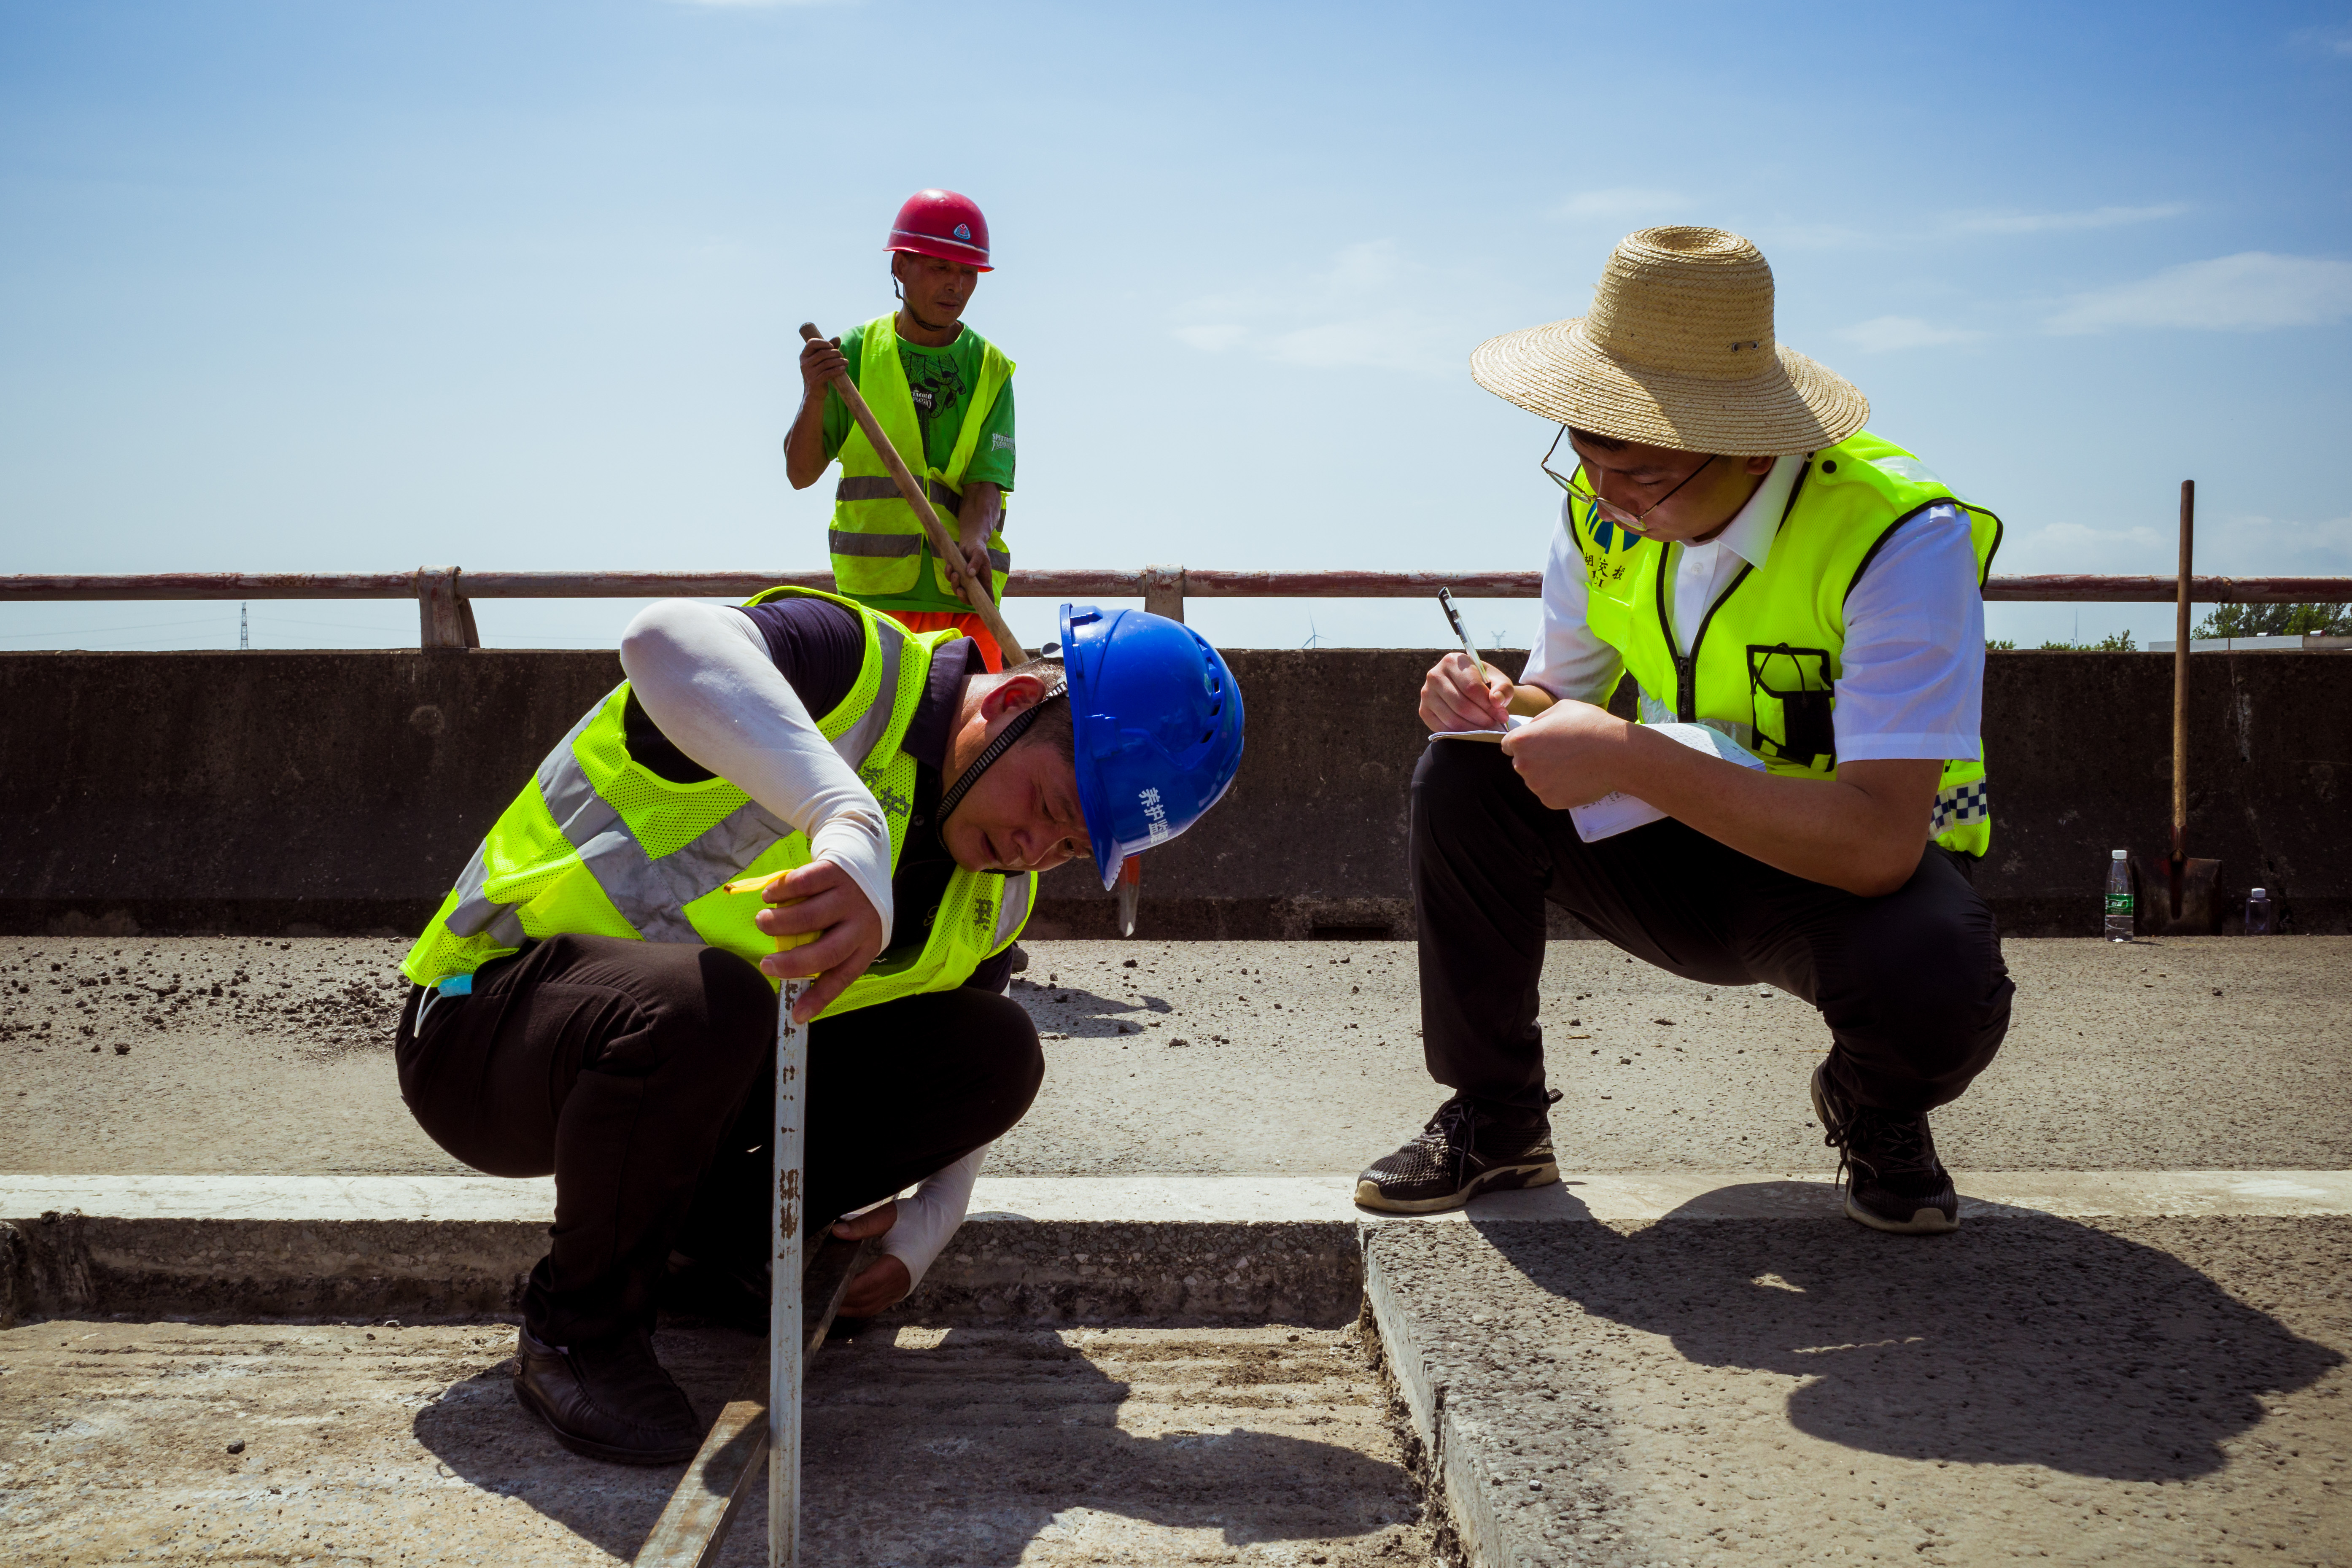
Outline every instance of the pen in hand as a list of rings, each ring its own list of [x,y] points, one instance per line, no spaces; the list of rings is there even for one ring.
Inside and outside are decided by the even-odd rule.
[[[1465,654],[1473,663],[1482,687],[1487,682],[1486,670],[1482,657],[1468,633],[1448,590],[1442,587],[1438,593],[1438,599]]]

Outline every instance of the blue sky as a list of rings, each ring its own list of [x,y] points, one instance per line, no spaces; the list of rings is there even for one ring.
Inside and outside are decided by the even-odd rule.
[[[0,4],[0,571],[821,568],[828,487],[791,492],[778,445],[797,398],[795,323],[841,328],[889,308],[879,236],[906,193],[943,184],[984,205],[999,255],[967,318],[1019,360],[1021,470],[1010,536],[1024,564],[1488,569],[1540,563],[1557,495],[1534,468],[1550,430],[1471,383],[1465,357],[1488,334],[1582,311],[1609,247],[1637,226],[1699,221],[1750,235],[1776,268],[1780,337],[1850,376],[1874,401],[1874,425],[2009,521],[2000,571],[2169,572],[2178,481],[2200,480],[2203,569],[2352,574],[2352,504],[2341,481],[2352,412],[2352,5],[708,5],[647,0],[519,4]],[[0,605],[0,647],[235,646],[235,605]],[[1419,602],[1195,602],[1194,623],[1224,643],[1437,644],[1443,623]],[[385,603],[255,605],[257,647],[413,644],[414,611]],[[608,647],[631,606],[595,601],[482,607],[492,644]],[[2169,634],[2163,606],[1992,607],[1996,635]],[[1532,603],[1475,605],[1484,634],[1525,642]],[[1051,606],[1013,600],[1015,629],[1042,639]]]

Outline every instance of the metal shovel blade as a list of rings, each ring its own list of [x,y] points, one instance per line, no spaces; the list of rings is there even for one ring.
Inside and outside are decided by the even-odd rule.
[[[1117,881],[1116,892],[1118,932],[1122,938],[1131,938],[1135,931],[1139,906],[1141,856],[1136,855],[1124,858]]]
[[[2183,866],[2179,913],[2176,918],[2171,910],[2170,866],[2168,859],[2137,858],[2136,927],[2141,935],[2218,935],[2223,911],[2220,888],[2221,861],[2213,858],[2186,858]]]

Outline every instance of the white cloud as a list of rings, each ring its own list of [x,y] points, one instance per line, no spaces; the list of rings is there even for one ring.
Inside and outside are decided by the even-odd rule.
[[[1325,268],[1303,278],[1273,279],[1234,292],[1192,301],[1183,312],[1191,321],[1171,330],[1172,337],[1199,352],[1215,353],[1242,350],[1274,363],[1317,368],[1375,368],[1437,374],[1454,373],[1477,332],[1451,314],[1452,300],[1476,297],[1476,291],[1405,256],[1391,239],[1360,242],[1336,252]]]
[[[2352,515],[2308,522],[2281,521],[2261,515],[2237,514],[2217,521],[2200,515],[2197,531],[2196,567],[2200,574],[2246,576],[2278,575],[2352,576]],[[2069,572],[2114,574],[2170,576],[2178,568],[2178,536],[2169,525],[2099,528],[2069,521],[2015,528],[2000,556],[1997,571],[2025,574]]]
[[[2004,574],[2036,574],[2058,573],[2085,573],[2098,574],[2168,574],[2177,568],[2177,538],[2167,531],[2152,527],[2100,529],[2079,523],[2061,522],[2034,527],[2017,527],[2004,543],[1996,570]]]
[[[1890,315],[1874,318],[1835,331],[1835,336],[1868,353],[1915,348],[1949,345],[1975,341],[1983,334],[1972,330],[1939,327],[1918,318]]]
[[[2179,216],[2189,210],[2187,204],[2171,203],[2143,206],[2105,206],[2080,211],[2040,214],[2012,211],[1984,212],[1952,215],[1948,226],[1962,233],[2021,234],[2089,230],[2154,221]]]
[[[2168,268],[2145,279],[2075,295],[2045,326],[2053,333],[2076,334],[2126,328],[2183,328],[2248,331],[2333,324],[2352,314],[2352,261],[2250,252]]]
[[[2352,514],[2313,521],[2283,521],[2257,514],[2229,515],[2218,527],[2200,518],[2197,531],[2197,558],[2200,572],[2241,575],[2352,575]]]
[[[2342,58],[2352,57],[2352,27],[2314,27],[2301,30],[2292,36],[2294,43],[2305,48]]]
[[[1379,368],[1420,371],[1432,369],[1437,354],[1443,352],[1433,323],[1407,310],[1391,310],[1362,318],[1322,323],[1277,334],[1267,342],[1267,357],[1277,362],[1316,368]]]
[[[1582,192],[1568,199],[1558,210],[1559,216],[1654,223],[1658,223],[1670,210],[1685,205],[1687,197],[1673,190],[1636,187],[1616,187]]]
[[[1231,323],[1184,325],[1174,330],[1173,335],[1190,347],[1207,353],[1221,353],[1236,346],[1249,335],[1244,327]]]

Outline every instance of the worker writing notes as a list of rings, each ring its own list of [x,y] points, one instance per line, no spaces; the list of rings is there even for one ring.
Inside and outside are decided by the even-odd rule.
[[[851,329],[836,343],[820,339],[804,343],[800,361],[804,399],[785,440],[788,479],[796,490],[815,483],[837,456],[841,463],[828,538],[836,589],[919,634],[950,628],[973,638],[990,671],[1001,669],[1003,654],[933,552],[919,519],[831,382],[846,373],[950,530],[971,580],[1001,601],[1011,561],[1003,537],[1004,498],[1013,488],[1015,452],[1013,361],[961,321],[981,273],[991,270],[988,226],[977,205],[955,192],[919,191],[903,205],[886,239],[898,310]]]
[[[987,672],[972,642],[950,629],[919,634],[849,598],[778,587],[739,607],[663,600],[635,617],[619,646],[625,681],[580,717],[493,826],[402,965],[414,985],[395,1037],[401,1091],[422,1128],[454,1157],[494,1176],[554,1175],[556,1223],[524,1294],[515,1381],[517,1397],[575,1453],[622,1462],[682,1462],[702,1436],[693,1409],[653,1353],[650,1329],[664,1305],[766,1331],[777,992],[781,977],[815,977],[797,1008],[809,1026],[804,1215],[820,1226],[873,1204],[837,1234],[881,1237],[884,1255],[851,1282],[844,1311],[866,1316],[905,1295],[963,1218],[974,1155],[1025,1113],[1043,1074],[1035,1026],[1006,994],[1010,949],[1033,908],[1038,873],[1086,853],[1109,886],[1125,857],[1199,820],[1231,783],[1242,749],[1242,698],[1218,652],[1183,625],[1141,612],[1061,606],[1060,658]],[[727,891],[730,881],[781,874],[760,899]],[[778,952],[775,938],[803,932],[815,941]]]
[[[1543,631],[1520,681],[1452,653],[1426,674],[1420,715],[1433,732],[1517,728],[1496,742],[1432,739],[1412,780],[1410,837],[1426,1065],[1452,1093],[1419,1136],[1361,1173],[1358,1202],[1398,1213],[1456,1208],[1480,1191],[1558,1179],[1538,996],[1548,899],[1633,956],[1693,981],[1777,986],[1818,1008],[1832,1047],[1811,1078],[1811,1108],[1840,1159],[1848,1215],[1885,1232],[1933,1234],[1957,1226],[1956,1190],[1936,1151],[1927,1113],[1959,1096],[1993,1058],[2008,1026],[2012,994],[1992,912],[1970,881],[1992,833],[1979,728],[1984,657],[1980,587],[2001,530],[1992,514],[1961,501],[1917,457],[1863,428],[1869,406],[1853,385],[1775,340],[1772,272],[1748,240],[1717,229],[1672,226],[1630,235],[1610,257],[1588,314],[1489,340],[1471,358],[1478,383],[1555,426],[1543,473],[1565,492],[1543,583]],[[1638,684],[1638,722],[1622,721],[1603,707],[1625,673]]]

